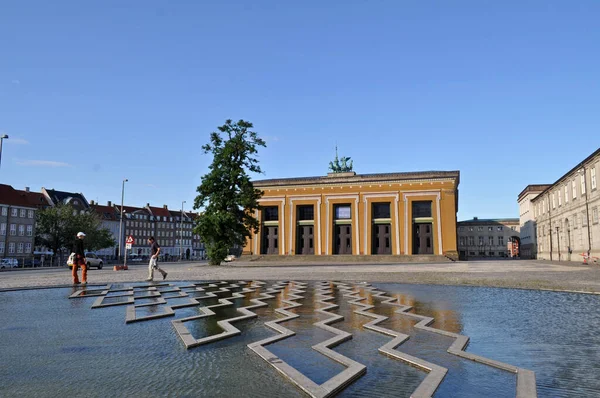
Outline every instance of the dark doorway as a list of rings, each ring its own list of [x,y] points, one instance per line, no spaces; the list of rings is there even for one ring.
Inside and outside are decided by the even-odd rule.
[[[413,254],[433,254],[433,242],[432,223],[414,223],[413,226]]]
[[[297,238],[296,253],[304,255],[310,255],[314,254],[314,226],[297,226]]]
[[[391,228],[390,224],[374,224],[372,228],[372,254],[381,255],[391,254]]]
[[[352,242],[351,225],[335,225],[334,236],[334,254],[352,254]]]
[[[263,237],[262,241],[261,254],[279,254],[278,243],[278,226],[263,226]]]

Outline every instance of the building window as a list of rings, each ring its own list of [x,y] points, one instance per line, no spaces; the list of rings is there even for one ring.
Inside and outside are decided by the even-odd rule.
[[[267,207],[263,207],[263,215],[264,221],[278,221],[278,207],[276,206],[271,206]]]
[[[351,205],[335,205],[334,209],[335,219],[340,220],[347,220],[351,219]]]
[[[556,197],[553,193],[552,198],[552,208],[555,209],[556,207]]]
[[[473,236],[469,236],[468,239],[470,247],[471,246],[475,245],[474,244],[474,238]]]
[[[8,208],[6,207],[2,207],[2,213],[1,211],[2,216],[7,216],[8,212]]]
[[[5,242],[0,242],[0,254],[3,254],[5,249]]]
[[[25,252],[26,254],[30,254],[31,252],[31,243],[26,243],[25,246]]]
[[[24,245],[21,241],[21,243],[18,243],[17,253],[22,254],[24,250]]]
[[[16,224],[11,224],[10,227],[10,235],[12,236],[16,236]]]
[[[432,201],[413,201],[412,204],[412,218],[427,218],[432,217]]]
[[[21,218],[25,218],[26,216],[26,211],[25,209],[21,209],[20,212],[20,216]]]
[[[573,179],[572,184],[572,196],[574,200],[577,196],[576,183]]]
[[[298,220],[301,221],[314,220],[314,206],[312,205],[300,205],[302,206],[298,206]]]
[[[387,219],[391,218],[390,211],[390,203],[373,203],[372,208],[372,218],[375,219]]]
[[[474,227],[470,226],[472,227],[469,227],[469,231],[472,232],[474,231]]]
[[[498,245],[503,246],[504,244],[504,238],[503,236],[499,236],[498,239]]]
[[[489,226],[491,227],[488,227],[488,231],[493,231],[493,227]]]
[[[6,225],[7,225],[6,223],[2,223],[1,225],[0,223],[0,236],[5,236],[6,234]]]
[[[491,251],[493,252],[489,252],[490,257],[491,256],[494,256],[495,254],[495,252]]]
[[[19,225],[19,236],[24,236],[25,234],[25,226],[23,225]]]
[[[479,246],[483,246],[484,244],[484,237],[480,236],[479,237]]]
[[[596,206],[592,211],[592,221],[594,224],[598,223],[598,209]]]
[[[462,232],[464,231],[464,227],[460,226],[462,227],[459,227],[459,231]]]
[[[581,175],[580,177],[581,187],[581,193],[583,196],[586,192],[585,179],[585,175]]]
[[[587,226],[588,224],[587,216],[586,212],[582,212],[581,215],[582,213],[582,226]]]
[[[591,172],[591,188],[592,190],[596,189],[596,170],[595,166],[591,169],[590,174]]]
[[[14,254],[15,252],[15,244],[14,242],[10,242],[9,245],[9,254]]]
[[[561,206],[562,206],[562,199],[561,190],[559,189],[557,193],[558,201],[558,205]]]
[[[488,244],[491,246],[493,246],[494,237],[493,236],[489,236],[488,239]]]
[[[464,246],[465,244],[465,237],[461,237],[463,236],[459,237],[459,244],[460,246]]]
[[[13,217],[17,217],[18,213],[18,209],[14,208],[12,208],[11,211],[11,216]]]
[[[497,229],[499,231],[503,231],[503,227],[502,226],[498,226]]]
[[[481,226],[479,227],[478,228],[479,233],[480,232],[483,231],[483,227]]]
[[[565,197],[565,204],[568,203],[569,200],[568,195],[568,185],[565,185],[564,193]]]

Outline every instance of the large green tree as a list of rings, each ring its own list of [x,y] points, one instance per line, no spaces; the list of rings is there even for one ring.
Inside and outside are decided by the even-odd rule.
[[[85,245],[86,250],[93,251],[114,246],[116,242],[108,229],[102,228],[101,221],[96,214],[87,212],[82,214],[69,205],[59,205],[57,206],[44,209],[37,212],[35,243],[52,249],[55,253],[59,253],[64,249],[71,250],[73,244],[77,233],[81,231],[86,234]]]
[[[206,247],[209,264],[219,265],[234,246],[242,246],[251,234],[258,232],[259,224],[253,215],[258,206],[258,200],[264,193],[254,187],[247,172],[262,173],[256,156],[259,147],[266,147],[265,141],[258,137],[257,132],[251,131],[253,127],[252,123],[242,120],[235,123],[228,119],[223,126],[218,127],[219,132],[211,132],[210,142],[202,147],[205,154],[212,153],[213,159],[209,173],[201,177],[201,184],[197,189],[198,195],[195,200],[194,208],[203,210],[197,220],[195,231],[202,239]]]

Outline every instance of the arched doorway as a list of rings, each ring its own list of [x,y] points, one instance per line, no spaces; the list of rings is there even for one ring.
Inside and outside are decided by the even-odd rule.
[[[511,258],[519,258],[520,256],[520,237],[518,236],[510,236],[508,240],[508,256]]]

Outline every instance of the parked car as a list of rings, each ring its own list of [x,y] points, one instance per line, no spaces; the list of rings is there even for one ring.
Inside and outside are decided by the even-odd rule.
[[[86,252],[88,253],[85,253],[87,265],[88,269],[92,267],[96,267],[98,269],[102,269],[104,264],[103,260],[96,255],[96,254],[90,252]],[[71,267],[72,269],[72,265],[68,265],[70,269]]]
[[[11,268],[17,268],[19,267],[18,260],[14,258],[2,258],[0,262],[0,269]]]

